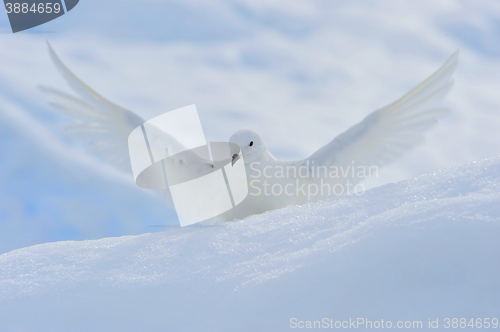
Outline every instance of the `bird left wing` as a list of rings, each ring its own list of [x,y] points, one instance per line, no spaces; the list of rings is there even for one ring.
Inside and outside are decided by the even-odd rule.
[[[382,166],[392,161],[421,141],[426,130],[436,124],[438,118],[448,110],[439,106],[439,103],[452,87],[451,77],[457,66],[458,60],[458,50],[447,61],[444,65],[426,80],[398,100],[387,106],[373,112],[362,121],[338,136],[328,144],[321,148],[308,158],[298,163],[304,164],[308,161],[309,167],[314,164],[316,166],[359,167]]]

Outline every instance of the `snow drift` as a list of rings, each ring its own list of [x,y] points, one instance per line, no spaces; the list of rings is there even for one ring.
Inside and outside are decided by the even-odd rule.
[[[429,320],[438,320],[441,329],[445,318],[500,318],[500,299],[500,159],[489,159],[369,190],[362,196],[355,195],[303,206],[293,206],[220,226],[173,229],[158,233],[97,240],[48,243],[12,251],[0,256],[0,330],[7,331],[277,331],[292,329],[290,320],[317,321],[327,318],[334,322],[360,318],[376,321],[422,321],[425,330]]]

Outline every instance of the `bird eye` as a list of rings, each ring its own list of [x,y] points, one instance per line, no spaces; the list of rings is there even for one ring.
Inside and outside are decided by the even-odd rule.
[[[249,145],[249,146],[253,146],[253,141],[251,141]]]

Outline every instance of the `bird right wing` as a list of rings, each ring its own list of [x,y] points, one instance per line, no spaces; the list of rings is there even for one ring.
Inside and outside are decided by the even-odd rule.
[[[109,101],[90,88],[68,69],[48,43],[50,56],[57,69],[72,89],[78,94],[80,98],[74,97],[51,87],[39,86],[40,91],[48,98],[49,104],[63,115],[73,120],[73,124],[65,127],[64,130],[78,137],[89,144],[88,152],[98,156],[114,166],[122,170],[130,170],[130,165],[127,142],[128,136],[132,130],[141,125],[144,121],[140,116]]]
[[[448,110],[440,107],[439,103],[452,87],[451,77],[457,67],[458,59],[458,51],[456,51],[440,69],[419,85],[395,102],[373,112],[362,121],[338,136],[329,143],[317,151],[307,159],[299,162],[303,164],[309,161],[309,165],[321,166],[354,167],[362,166],[367,168],[373,166],[379,167],[392,161],[414,146],[423,139],[423,133],[437,123],[437,119]]]
[[[48,46],[50,55],[57,69],[80,98],[72,96],[51,87],[39,86],[40,91],[48,98],[49,104],[63,115],[73,120],[74,124],[65,127],[65,131],[77,136],[90,145],[87,152],[100,157],[106,162],[122,170],[132,173],[129,154],[128,139],[131,132],[144,123],[144,119],[133,112],[117,105],[104,98],[84,83],[66,67],[49,44]],[[149,137],[150,143],[156,146],[160,146],[166,150],[166,154],[171,157],[174,151],[186,151],[175,155],[166,161],[171,169],[180,174],[196,175],[205,173],[213,167],[211,161],[187,150],[182,144],[166,132],[157,132],[158,135]],[[168,186],[166,191],[156,191],[158,195],[163,197],[172,205]]]

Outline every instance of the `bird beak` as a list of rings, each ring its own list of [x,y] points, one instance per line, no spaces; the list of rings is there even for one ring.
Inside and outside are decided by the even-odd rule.
[[[233,154],[231,164],[233,167],[235,163],[240,159],[241,155],[237,154]]]

